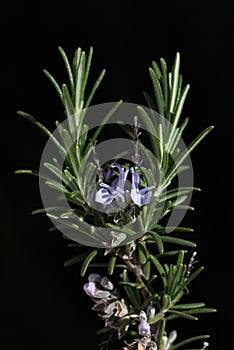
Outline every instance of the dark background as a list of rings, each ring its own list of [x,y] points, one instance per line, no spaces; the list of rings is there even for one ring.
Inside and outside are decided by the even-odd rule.
[[[185,223],[195,228],[194,239],[198,242],[199,262],[206,267],[191,289],[191,298],[195,301],[205,301],[208,306],[218,308],[218,313],[210,315],[201,315],[199,322],[179,322],[177,328],[180,338],[199,333],[211,333],[210,350],[233,349],[233,292],[233,247],[232,243],[233,149],[233,12],[230,2],[196,1],[147,1],[143,2],[125,1],[116,2],[102,1],[83,2],[67,0],[63,2],[8,2],[1,14],[2,35],[1,93],[3,97],[1,105],[1,191],[2,195],[1,218],[1,317],[2,322],[0,344],[4,350],[16,348],[31,350],[97,348],[95,331],[100,324],[95,313],[90,310],[91,302],[84,294],[82,288],[84,281],[79,276],[79,267],[63,268],[63,262],[74,254],[60,234],[48,232],[51,225],[46,216],[30,216],[30,211],[41,206],[37,179],[14,174],[15,170],[21,168],[37,169],[46,138],[39,129],[15,115],[18,108],[31,113],[53,130],[55,121],[61,113],[61,108],[55,92],[41,70],[46,67],[61,83],[65,81],[63,64],[56,47],[62,46],[71,59],[78,45],[87,51],[91,45],[95,48],[90,79],[90,86],[103,67],[107,68],[107,74],[93,102],[98,103],[116,101],[121,98],[128,102],[143,103],[142,90],[152,91],[148,74],[148,67],[153,59],[158,60],[162,56],[171,65],[177,51],[181,52],[182,72],[185,82],[190,82],[191,88],[184,111],[184,116],[190,116],[190,123],[185,133],[185,140],[190,141],[205,127],[215,124],[215,129],[192,155],[195,177],[195,186],[202,187],[202,192],[194,195],[192,202],[197,211],[188,214]]]

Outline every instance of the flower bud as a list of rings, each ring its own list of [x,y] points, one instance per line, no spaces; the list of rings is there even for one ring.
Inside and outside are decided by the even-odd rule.
[[[170,332],[168,339],[168,343],[170,343],[170,344],[174,342],[177,337],[177,333],[176,330],[174,330]]]
[[[143,311],[141,311],[139,315],[139,320],[142,321],[142,320],[146,321],[147,319],[146,313]]]
[[[148,320],[152,319],[155,315],[155,310],[154,306],[150,304],[147,309],[147,318]]]
[[[138,327],[138,333],[143,336],[147,336],[150,335],[151,331],[150,333],[150,325],[146,322],[148,321],[142,320],[141,321]]]

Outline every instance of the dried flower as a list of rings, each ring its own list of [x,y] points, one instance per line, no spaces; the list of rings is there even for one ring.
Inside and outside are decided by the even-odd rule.
[[[98,311],[101,318],[105,320],[105,326],[107,326],[117,330],[119,340],[125,334],[128,328],[130,319],[129,314],[128,308],[126,302],[123,298],[119,299],[117,293],[114,289],[114,287],[110,280],[106,277],[102,277],[97,274],[91,274],[88,278],[89,282],[84,285],[84,289],[87,295],[89,295],[95,303],[91,310]]]
[[[96,290],[96,286],[94,282],[88,282],[90,283],[86,283],[83,288],[84,288],[85,291],[87,295],[92,296],[90,297],[94,297],[94,295]]]

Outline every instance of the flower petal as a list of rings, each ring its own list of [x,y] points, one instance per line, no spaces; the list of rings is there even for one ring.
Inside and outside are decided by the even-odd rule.
[[[149,186],[140,190],[139,191],[140,194],[143,194],[155,188],[155,186]]]
[[[131,192],[131,197],[134,203],[138,205],[139,206],[141,206],[141,194],[140,196],[139,191],[136,190],[138,189],[132,189]]]
[[[113,169],[109,168],[108,169],[108,170],[103,173],[103,175],[105,182],[108,182],[114,174],[114,173]]]
[[[107,189],[111,194],[115,194],[116,190],[115,188],[109,185],[102,182],[100,183],[100,187]]]
[[[150,192],[145,193],[147,194],[141,195],[141,206],[148,204],[149,204],[150,201],[152,196],[152,191],[148,191]]]
[[[123,187],[120,187],[123,189],[125,184],[126,179],[129,171],[128,169],[126,170],[123,169],[125,168],[121,168],[121,167],[118,163],[114,163],[110,166],[113,168],[117,168],[119,172],[119,183],[120,181],[123,186]]]
[[[135,189],[132,189],[131,192],[131,197],[134,203],[138,205],[138,206],[142,206],[148,204],[150,202],[152,195],[152,191],[150,191],[144,194],[141,194],[139,190]]]
[[[96,192],[95,201],[100,203],[103,204],[110,204],[116,196],[114,196],[111,194],[110,194],[108,190],[104,188],[102,188]]]
[[[90,297],[94,297],[94,295],[96,290],[96,286],[94,282],[87,282],[89,283],[85,283],[83,287],[83,288],[87,295],[92,296]]]
[[[134,189],[138,189],[139,183],[139,177],[140,179],[139,173],[136,173],[133,168],[131,168],[132,176],[132,188]]]

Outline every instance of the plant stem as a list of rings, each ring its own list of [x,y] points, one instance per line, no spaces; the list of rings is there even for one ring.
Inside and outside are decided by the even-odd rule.
[[[125,258],[124,256],[120,255],[121,259],[122,258],[129,269],[135,276],[138,283],[142,285],[144,285],[144,283],[142,277],[143,276],[145,277],[141,264],[137,263],[136,258],[133,257],[131,260]],[[147,287],[145,285],[145,287],[141,289],[142,297],[143,295],[144,300],[146,300],[151,294]]]

